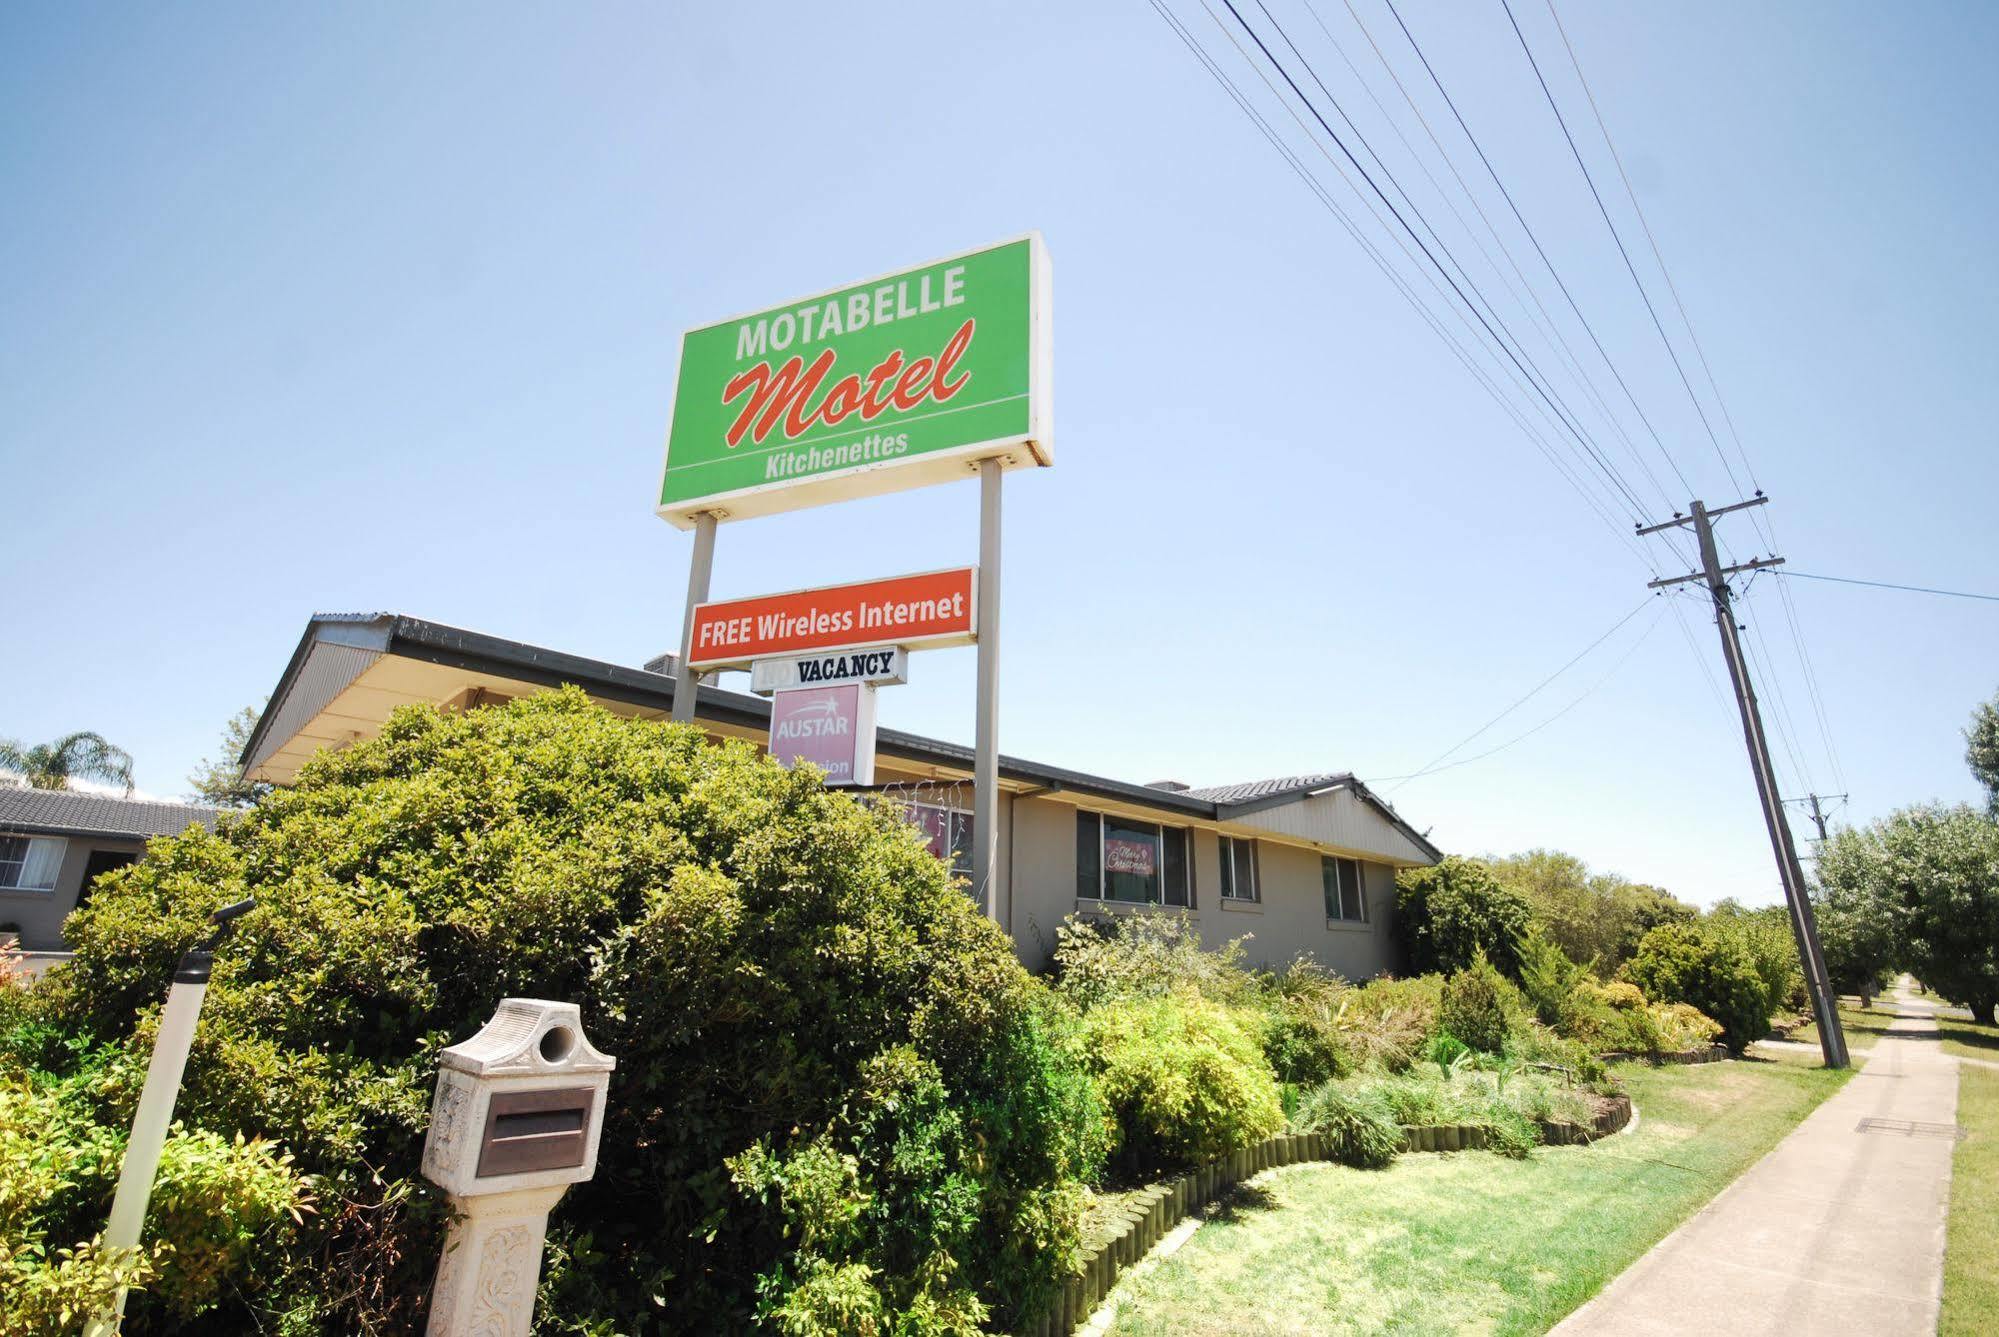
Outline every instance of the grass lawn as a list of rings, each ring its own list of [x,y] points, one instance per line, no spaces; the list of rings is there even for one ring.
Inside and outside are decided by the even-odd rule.
[[[1999,1071],[1959,1065],[1958,1121],[1968,1133],[1954,1153],[1940,1337],[1962,1337],[1999,1332]]]
[[[1999,1061],[1999,1027],[1947,1015],[1936,1017],[1941,1052],[1959,1057]],[[1857,997],[1845,996],[1838,1001],[1841,1023],[1851,1049],[1870,1048],[1878,1037],[1886,1032],[1897,1014],[1893,999],[1877,998],[1871,1008],[1861,1009]],[[1819,1042],[1816,1024],[1808,1024],[1792,1034],[1791,1039],[1812,1044]]]
[[[1156,1268],[1117,1286],[1114,1334],[1453,1332],[1541,1333],[1579,1305],[1761,1156],[1848,1077],[1787,1058],[1622,1071],[1640,1112],[1640,1128],[1590,1147],[1543,1148],[1522,1162],[1483,1152],[1405,1155],[1384,1171],[1362,1171],[1336,1166],[1296,1166],[1270,1173]]]

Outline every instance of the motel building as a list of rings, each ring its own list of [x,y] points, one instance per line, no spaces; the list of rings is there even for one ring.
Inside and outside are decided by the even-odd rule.
[[[1025,964],[1038,970],[1051,960],[1057,927],[1071,914],[1116,915],[1162,909],[1190,914],[1208,947],[1248,935],[1247,960],[1274,968],[1305,954],[1349,979],[1366,979],[1397,967],[1392,935],[1396,870],[1435,863],[1440,853],[1387,804],[1352,775],[1329,773],[1202,787],[1173,782],[1134,783],[1001,756],[995,911]],[[676,684],[666,656],[642,668],[605,663],[397,614],[320,614],[311,619],[242,757],[249,778],[287,784],[316,751],[374,737],[395,707],[416,702],[468,710],[571,683],[607,710],[629,717],[664,720],[671,711]],[[903,801],[938,853],[969,879],[973,754],[970,747],[883,728],[876,735],[874,786]],[[712,737],[768,743],[770,700],[703,684],[699,689],[695,722]]]

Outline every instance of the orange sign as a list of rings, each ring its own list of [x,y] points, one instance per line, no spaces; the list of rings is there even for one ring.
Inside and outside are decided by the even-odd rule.
[[[966,644],[975,640],[974,592],[977,568],[966,567],[818,589],[700,604],[694,610],[691,665],[703,669],[746,665],[762,657],[873,646],[939,646]]]

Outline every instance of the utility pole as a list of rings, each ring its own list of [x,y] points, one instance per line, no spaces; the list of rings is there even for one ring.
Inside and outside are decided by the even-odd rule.
[[[1821,807],[1822,799],[1846,800],[1849,796],[1845,794],[1822,796],[1812,792],[1803,800],[1790,800],[1790,802],[1801,802],[1808,803],[1811,817],[1818,833],[1818,841],[1821,845],[1828,839],[1827,816]]]
[[[1712,600],[1725,663],[1734,687],[1747,748],[1811,1000],[1826,1067],[1838,1069],[1848,1067],[1848,1052],[1821,950],[1814,915],[1778,789],[1758,706],[1739,638],[1728,575],[1778,565],[1785,559],[1773,556],[1722,567],[1713,534],[1713,520],[1728,513],[1765,504],[1768,499],[1759,491],[1753,498],[1709,511],[1699,499],[1690,503],[1691,514],[1636,530],[1641,537],[1673,528],[1692,527],[1697,539],[1703,570],[1687,575],[1650,581],[1648,587],[1656,589],[1696,581],[1705,582]]]

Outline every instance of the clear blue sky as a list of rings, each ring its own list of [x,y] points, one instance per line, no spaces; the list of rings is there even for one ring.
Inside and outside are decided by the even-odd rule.
[[[1322,210],[1145,2],[1096,5],[648,7],[13,6],[0,13],[0,494],[6,498],[8,652],[0,661],[0,733],[31,741],[92,727],[132,751],[144,790],[176,795],[230,713],[269,692],[312,611],[389,609],[633,665],[675,640],[690,541],[649,514],[682,328],[1036,227],[1056,265],[1058,467],[1008,480],[1003,745],[1011,753],[1130,778],[1212,783],[1327,768],[1388,777],[1417,769],[1533,685],[1637,604],[1651,571],[1579,501]],[[1979,589],[1996,587],[1994,433],[1999,12],[1983,5],[1570,4],[1565,19],[1799,570]],[[1712,626],[1687,602],[1692,641],[1651,609],[1464,753],[1507,741],[1590,694],[1518,745],[1395,791],[1406,815],[1454,851],[1554,846],[1697,900],[1776,896],[1737,728],[1699,672],[1720,673]],[[1970,798],[1959,728],[1999,683],[1999,606],[1794,581],[1840,765],[1826,759],[1770,577],[1748,594],[1799,736],[1786,789],[1848,787],[1860,819],[1920,798]],[[1694,486],[1713,502],[1729,490],[1496,4],[1407,0],[1402,10]],[[963,484],[724,528],[715,590],[746,593],[972,561],[977,498]],[[969,740],[971,657],[930,653],[882,704],[885,724]],[[1642,245],[1540,0],[1515,5],[1622,223]],[[1272,8],[1356,115],[1372,112],[1298,0]],[[1378,0],[1354,2],[1416,93],[1421,74]],[[1371,60],[1342,4],[1315,3],[1356,60]],[[1208,45],[1236,59],[1194,0],[1175,2]],[[1739,516],[1725,522],[1741,553],[1760,548]]]

